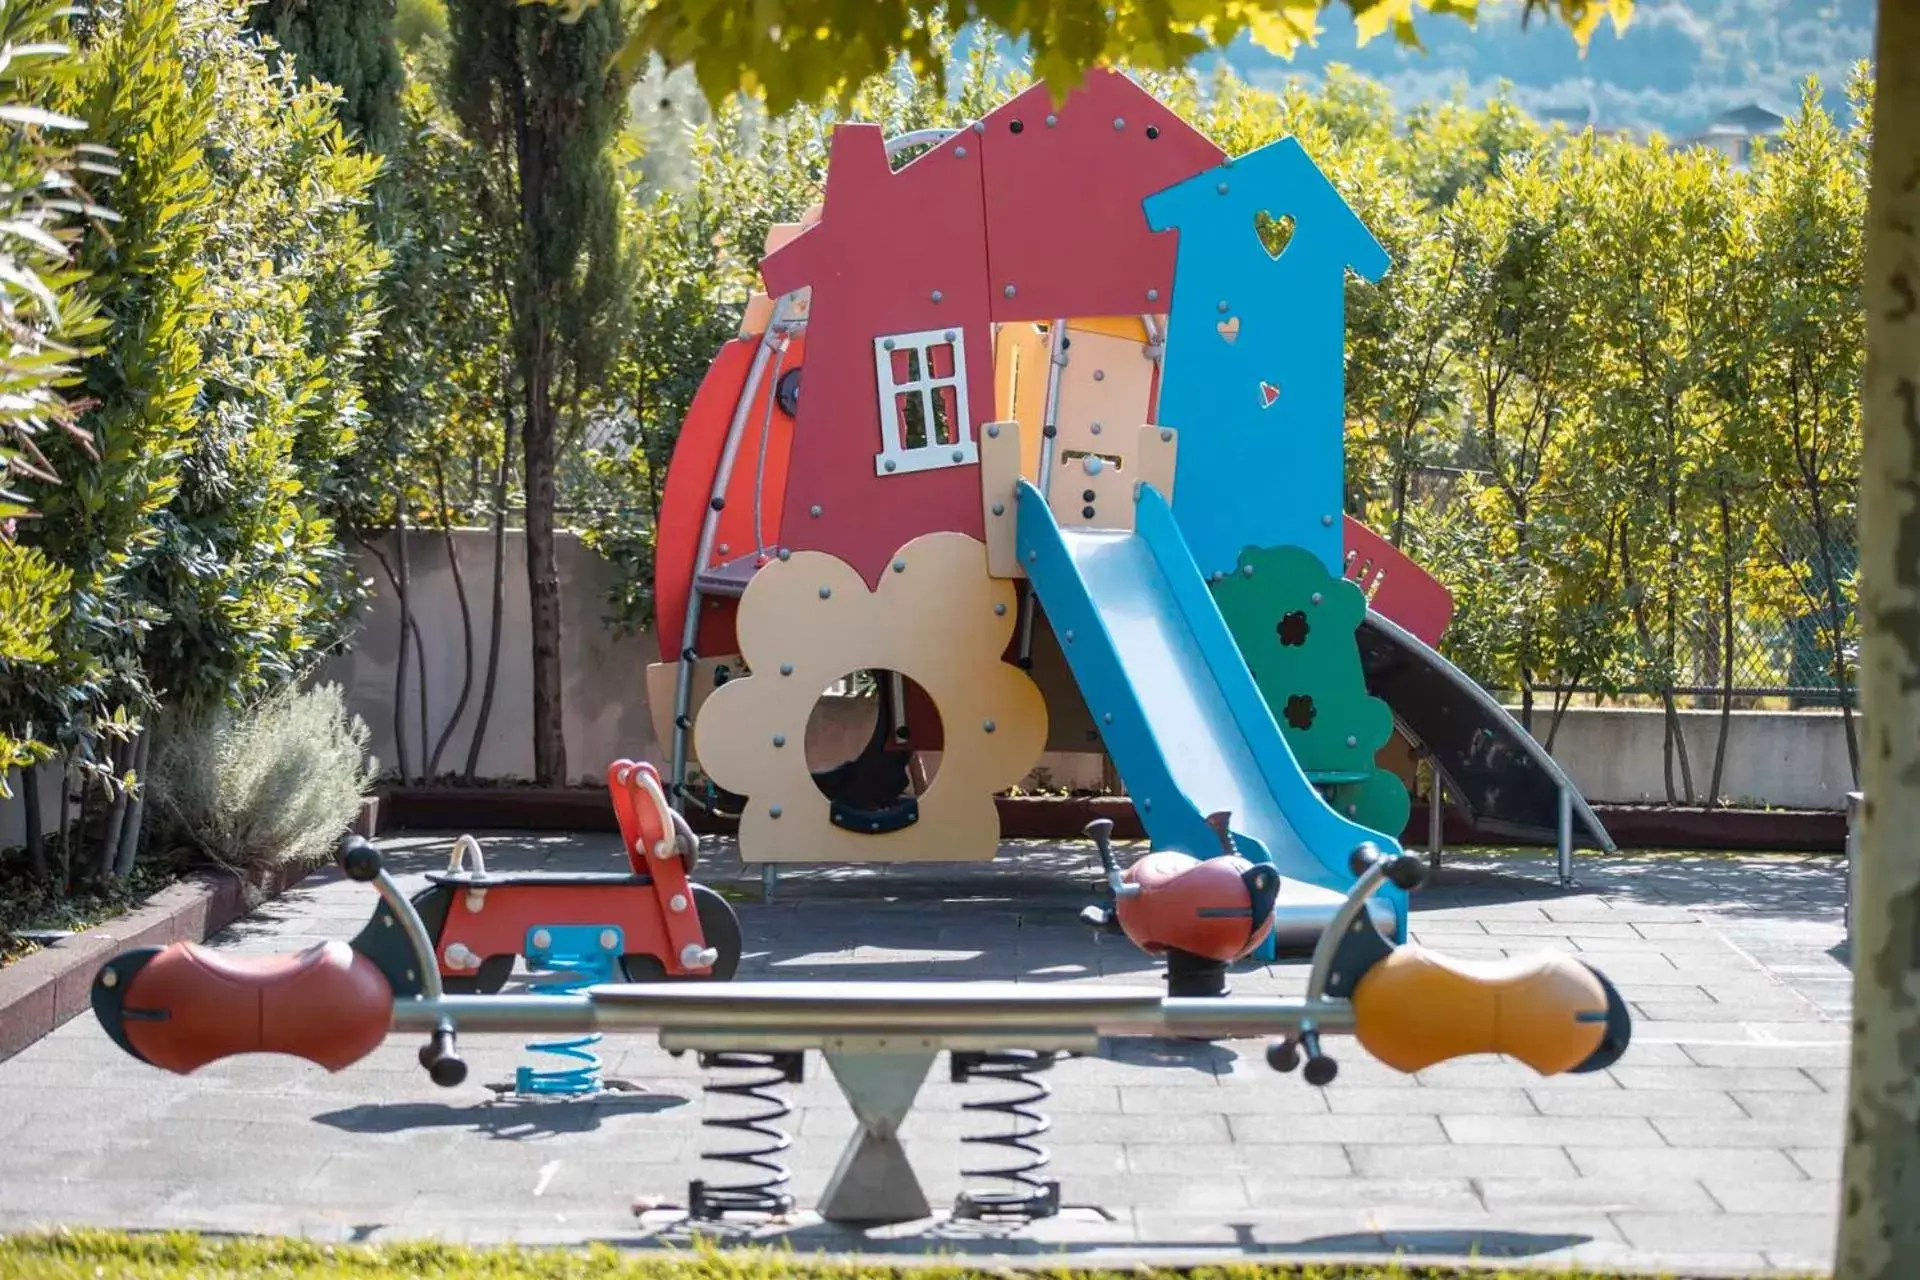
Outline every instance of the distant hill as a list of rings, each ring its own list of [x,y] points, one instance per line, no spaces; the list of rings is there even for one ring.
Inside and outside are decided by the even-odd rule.
[[[1802,83],[1809,74],[1819,77],[1828,110],[1845,120],[1845,84],[1853,63],[1871,57],[1874,0],[1637,0],[1633,21],[1623,37],[1603,22],[1583,59],[1563,25],[1537,17],[1523,32],[1518,0],[1482,0],[1480,17],[1473,28],[1456,18],[1421,13],[1418,23],[1426,49],[1400,47],[1384,36],[1359,49],[1343,5],[1328,8],[1319,44],[1286,62],[1243,41],[1226,54],[1227,63],[1252,82],[1276,88],[1292,76],[1312,80],[1330,64],[1343,64],[1388,86],[1402,107],[1463,91],[1474,101],[1490,96],[1502,81],[1511,83],[1513,98],[1535,115],[1590,117],[1597,126],[1686,137],[1703,129],[1724,112],[1752,103],[1786,116],[1798,106]]]

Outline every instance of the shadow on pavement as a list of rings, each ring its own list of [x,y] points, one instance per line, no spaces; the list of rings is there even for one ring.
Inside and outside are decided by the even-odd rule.
[[[688,1098],[674,1093],[638,1092],[586,1099],[502,1099],[467,1105],[424,1103],[364,1104],[314,1116],[315,1121],[343,1131],[370,1134],[391,1134],[410,1130],[436,1128],[466,1130],[497,1139],[512,1140],[590,1132],[622,1116],[652,1114],[687,1105]]]

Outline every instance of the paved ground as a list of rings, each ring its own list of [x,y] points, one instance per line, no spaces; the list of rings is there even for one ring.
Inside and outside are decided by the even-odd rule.
[[[1480,1058],[1400,1077],[1340,1039],[1341,1077],[1323,1092],[1265,1067],[1259,1044],[1117,1043],[1100,1057],[1063,1061],[1050,1076],[1053,1165],[1071,1209],[1033,1229],[972,1231],[944,1219],[859,1236],[807,1215],[751,1234],[797,1248],[1069,1253],[1078,1261],[1195,1259],[1222,1255],[1492,1257],[1724,1274],[1828,1268],[1836,1209],[1848,991],[1838,859],[1582,857],[1579,889],[1558,890],[1545,860],[1453,857],[1416,900],[1415,937],[1458,957],[1493,957],[1551,946],[1600,963],[1638,1012],[1634,1047],[1600,1076],[1541,1080],[1516,1063]],[[602,1045],[609,1070],[647,1089],[602,1103],[495,1104],[483,1086],[534,1060],[512,1037],[470,1040],[471,1082],[452,1092],[433,1088],[401,1039],[341,1076],[282,1058],[226,1063],[181,1080],[124,1058],[86,1015],[0,1067],[0,1230],[58,1223],[305,1233],[340,1240],[423,1236],[651,1245],[685,1239],[673,1213],[691,1177],[732,1172],[697,1160],[701,1150],[734,1145],[699,1119],[741,1112],[737,1100],[706,1097],[694,1058],[672,1059],[645,1037],[613,1037]],[[1155,985],[1158,975],[1120,939],[1094,939],[1075,917],[1093,868],[1083,847],[1014,844],[991,867],[786,872],[771,904],[727,849],[709,852],[703,878],[735,891],[748,945],[741,977],[972,979]],[[226,932],[222,946],[278,951],[356,930],[371,910],[369,891],[326,873]],[[939,1063],[906,1129],[906,1146],[937,1206],[963,1186],[960,1134],[990,1132],[989,1118],[960,1111],[994,1086],[949,1084]],[[816,1056],[792,1096],[792,1190],[810,1207],[853,1125],[842,1098]],[[489,865],[609,868],[617,854],[613,837],[488,838]],[[389,865],[413,878],[446,856],[444,838],[394,840]],[[1238,992],[1299,993],[1305,966],[1288,963],[1239,973]]]

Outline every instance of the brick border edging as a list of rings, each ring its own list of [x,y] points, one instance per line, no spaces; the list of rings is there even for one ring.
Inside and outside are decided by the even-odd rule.
[[[249,899],[249,885],[236,875],[204,872],[170,885],[127,913],[65,938],[0,969],[0,1062],[15,1055],[89,1007],[91,984],[101,965],[113,956],[139,947],[164,946],[177,941],[200,942],[260,906],[260,898]],[[254,891],[277,896],[306,876],[307,868],[281,873]]]
[[[1736,852],[1843,853],[1846,833],[1845,812],[1594,805],[1595,812],[1621,850],[1719,850]],[[589,787],[555,788],[504,786],[395,787],[382,792],[383,824],[392,828],[498,830],[618,830],[604,789]],[[1079,839],[1086,824],[1098,816],[1113,820],[1115,838],[1136,840],[1143,833],[1130,801],[1123,797],[997,796],[1003,839]],[[1456,814],[1446,815],[1444,837],[1449,847],[1513,844],[1510,840],[1481,836]],[[1425,848],[1427,825],[1426,803],[1416,800],[1401,840],[1409,848]],[[706,818],[695,812],[693,825],[704,834],[734,835],[736,823]]]
[[[67,937],[0,969],[0,1062],[4,1062],[90,1007],[91,984],[101,965],[113,956],[139,947],[164,946],[177,941],[201,942],[298,884],[317,867],[285,868],[255,883],[229,872],[200,872],[168,886],[125,913]],[[371,838],[376,832],[379,798],[369,797],[352,829]]]

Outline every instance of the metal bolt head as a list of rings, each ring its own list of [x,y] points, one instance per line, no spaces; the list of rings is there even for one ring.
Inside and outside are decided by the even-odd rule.
[[[1224,299],[1217,302],[1216,307],[1217,311],[1221,313],[1226,313],[1229,309],[1229,302]]]
[[[1346,747],[1353,748],[1357,747],[1357,737],[1353,736],[1348,736],[1346,740]]]
[[[1028,557],[1029,562],[1033,562],[1037,561],[1038,555],[1037,551],[1033,551],[1029,550]]]
[[[940,303],[943,299],[943,295],[941,290],[936,289],[931,292],[930,297],[932,302],[936,304]]]
[[[781,817],[783,811],[781,805],[772,805],[769,809],[769,814],[770,818],[777,819]]]
[[[1159,433],[1159,437],[1162,443],[1170,443],[1173,438],[1172,430],[1164,429]]]
[[[784,663],[780,665],[779,674],[783,676],[791,676],[793,673],[793,666],[789,663]]]
[[[889,338],[882,341],[883,349],[890,351],[895,349],[895,340]]]
[[[1330,514],[1326,514],[1321,517],[1321,522],[1324,527],[1330,527],[1334,522],[1334,517]]]
[[[609,951],[617,950],[620,944],[619,934],[614,930],[608,929],[602,931],[598,938],[602,950]]]
[[[1255,570],[1253,565],[1249,564],[1242,567],[1241,571],[1243,576],[1250,577],[1254,575]]]
[[[1090,424],[1090,433],[1097,436],[1101,434],[1103,430],[1103,425],[1097,421]]]
[[[551,935],[547,930],[541,929],[534,932],[530,940],[535,949],[544,951],[551,947]]]
[[[1104,370],[1095,370],[1093,374],[1093,380],[1099,382],[1104,380]]]
[[[1124,130],[1126,123],[1123,117],[1116,117],[1113,121],[1113,128],[1117,131]]]
[[[1221,195],[1227,195],[1230,187],[1224,180],[1217,185],[1217,193]]]
[[[779,748],[784,747],[786,740],[785,734],[774,734],[771,740],[774,747]]]
[[[999,516],[1004,515],[1005,507],[1003,503],[996,502],[991,506],[991,511],[994,516]]]
[[[819,598],[824,599],[830,598],[832,593],[830,586],[823,585],[819,589]]]
[[[1054,114],[1049,114],[1045,120],[1047,127],[1054,127],[1057,123],[1057,116]]]
[[[685,895],[676,894],[669,900],[669,908],[676,913],[684,913],[688,907],[688,900]]]
[[[897,468],[897,462],[893,459],[887,459],[884,463],[884,467],[887,472],[894,472]]]
[[[1010,283],[1003,287],[1003,295],[1008,298],[1013,298],[1016,294],[1016,288],[1014,284]]]
[[[1322,593],[1316,592],[1311,595],[1311,604],[1318,605],[1323,602],[1323,597]]]
[[[987,427],[987,434],[989,438],[998,438],[1000,434],[1000,429],[998,424],[989,424]]]
[[[983,731],[989,734],[996,732],[996,724],[992,719],[988,719],[983,722]]]
[[[810,507],[809,512],[810,517],[814,518],[818,518],[823,514],[823,509],[819,504],[815,504]]]
[[[1007,605],[1003,602],[996,602],[993,608],[996,616],[1004,616],[1007,611]]]
[[[1074,630],[1068,629],[1063,634],[1063,639],[1068,643],[1073,643],[1075,636]]]
[[[792,554],[790,549],[786,548],[781,548],[776,555],[779,560],[784,562],[790,560]]]
[[[965,158],[968,153],[966,147],[964,145],[955,147],[954,153],[957,158]]]
[[[907,567],[904,559],[897,559],[892,562],[892,571],[896,573],[903,573]]]
[[[1105,713],[1103,716],[1103,723],[1109,724],[1113,723],[1113,717],[1112,713]]]
[[[951,460],[956,463],[962,463],[965,459],[964,451],[956,449],[951,454]]]
[[[730,549],[728,544],[718,544],[718,550],[720,554],[728,554]]]
[[[1146,300],[1149,302],[1157,302],[1159,297],[1159,292],[1157,288],[1149,288],[1146,292]]]

